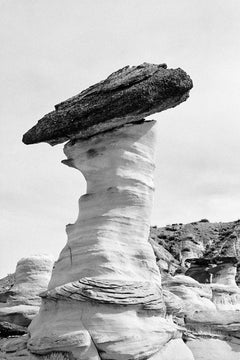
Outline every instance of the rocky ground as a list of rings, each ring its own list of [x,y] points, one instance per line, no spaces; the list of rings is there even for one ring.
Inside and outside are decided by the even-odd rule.
[[[218,261],[228,261],[231,257],[233,262],[236,260],[236,265],[239,261],[240,257],[240,220],[229,222],[212,223],[205,219],[187,224],[173,224],[162,227],[152,226],[150,233],[150,241],[154,248],[156,257],[161,271],[165,271],[174,275],[181,273],[189,275],[190,272],[186,273],[190,266],[193,268],[193,264],[199,259],[206,261],[200,266],[198,275],[196,270],[194,277],[191,271],[192,276],[201,282],[197,276],[202,276],[202,271],[208,271],[207,268]],[[240,266],[237,267],[236,283],[240,284]]]
[[[189,224],[172,224],[162,228],[152,227],[149,240],[153,247],[158,265],[162,275],[162,284],[167,313],[172,317],[174,322],[183,327],[182,337],[192,352],[195,360],[222,360],[227,359],[236,360],[240,358],[240,290],[239,286],[240,278],[240,269],[239,265],[240,257],[240,220],[224,223],[210,223],[206,218]]]
[[[165,316],[170,322],[174,322],[178,328],[179,338],[173,341],[184,341],[188,346],[191,352],[188,359],[201,360],[225,359],[236,360],[240,358],[240,291],[239,287],[240,279],[240,270],[238,266],[240,259],[240,220],[226,223],[210,223],[207,219],[203,219],[189,224],[173,224],[162,227],[152,226],[149,239],[153,248],[162,277],[163,296],[166,308]],[[38,294],[46,288],[49,280],[52,264],[52,260],[46,257],[34,257],[20,260],[15,273],[0,279],[0,359],[30,359],[26,347],[28,338],[27,327],[38,310],[40,302]],[[184,359],[173,351],[173,357],[165,360]]]

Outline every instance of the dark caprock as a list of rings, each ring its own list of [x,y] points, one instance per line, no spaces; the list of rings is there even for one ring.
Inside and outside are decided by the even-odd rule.
[[[187,99],[189,95],[189,92],[193,85],[190,77],[181,68],[173,69],[168,69],[166,64],[155,65],[155,64],[144,63],[138,66],[125,67],[113,73],[106,79],[90,87],[79,94],[55,106],[55,110],[46,115],[33,127],[23,136],[23,143],[30,144],[44,142],[54,145],[72,139],[80,139],[87,138],[97,133],[109,130],[123,125],[129,123],[138,121],[147,116],[174,107]]]

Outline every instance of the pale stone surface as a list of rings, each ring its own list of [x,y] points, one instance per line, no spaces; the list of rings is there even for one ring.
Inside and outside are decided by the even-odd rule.
[[[8,275],[1,279],[0,280],[0,306],[1,308],[2,304],[6,303],[9,296],[10,295],[9,292],[13,286],[15,281],[15,274],[8,274]]]
[[[47,255],[35,255],[21,259],[17,264],[14,279],[14,284],[7,290],[8,294],[6,303],[2,304],[0,307],[0,322],[3,321],[9,322],[21,326],[28,326],[32,319],[38,312],[41,301],[39,295],[42,291],[46,290],[51,274],[53,263],[53,258]]]
[[[14,281],[11,282],[11,286],[6,287],[7,294],[5,303],[3,303],[0,309],[0,336],[5,337],[9,336],[10,338],[0,339],[0,359],[13,360],[29,360],[30,355],[27,349],[27,345],[28,335],[24,335],[20,337],[12,337],[12,335],[19,333],[24,333],[25,329],[27,332],[27,327],[38,312],[41,301],[39,294],[47,289],[51,274],[53,263],[53,258],[48,255],[33,255],[22,259],[17,264],[15,273],[13,277]]]
[[[229,270],[229,265],[227,268],[226,277],[222,276],[217,277],[215,283],[207,284],[201,284],[190,277],[182,275],[177,275],[173,277],[169,275],[164,277],[162,283],[164,290],[166,303],[168,312],[176,317],[175,321],[179,321],[182,315],[185,321],[181,324],[186,327],[185,337],[188,339],[187,344],[190,348],[193,354],[195,360],[208,360],[216,359],[221,360],[230,359],[234,360],[240,358],[240,343],[238,339],[240,331],[240,313],[239,309],[240,303],[240,290],[228,275],[234,272]],[[175,297],[171,297],[174,293]]]
[[[54,259],[48,255],[32,255],[32,256],[20,259],[17,264],[15,275],[15,282],[11,290],[11,295],[8,301],[8,305],[17,305],[21,304],[30,305],[40,305],[41,301],[39,295],[43,291],[47,288],[51,274],[53,265]]]
[[[236,261],[235,260],[235,264],[231,262],[226,259],[223,263],[216,266],[209,270],[212,274],[212,283],[216,283],[225,285],[234,286],[236,287],[236,276],[237,272]]]
[[[81,171],[87,182],[87,193],[79,200],[79,215],[76,222],[67,226],[68,241],[54,267],[48,290],[42,294],[43,301],[39,314],[31,323],[28,346],[33,358],[39,357],[43,359],[116,359],[123,360],[146,359],[157,353],[172,339],[176,338],[180,331],[166,312],[162,291],[160,274],[152,248],[148,241],[153,193],[154,148],[155,138],[153,129],[155,121],[145,121],[144,117],[176,106],[187,99],[192,86],[192,79],[181,69],[168,69],[166,64],[152,64],[144,63],[138,66],[126,67],[112,74],[108,78],[73,97],[55,106],[55,110],[45,116],[23,136],[23,143],[28,144],[44,141],[53,145],[69,140],[64,149],[67,158],[64,163]],[[185,352],[190,353],[185,345]]]
[[[26,349],[28,339],[28,335],[24,335],[20,337],[13,337],[8,339],[2,340],[1,345],[1,350],[7,353],[11,353],[21,351],[25,349]]]
[[[172,292],[165,289],[164,288],[163,293],[164,299],[166,307],[167,314],[170,315],[175,315],[179,316],[184,314],[184,306],[183,301],[180,297],[176,295]]]
[[[200,284],[195,280],[190,277],[182,275],[175,275],[177,276],[167,278],[163,283],[163,287],[180,298],[182,302],[183,313],[187,316],[193,314],[197,311],[211,311],[209,310],[215,311],[216,307],[211,300],[212,300],[212,291],[210,287],[204,284]]]
[[[11,337],[7,339],[0,339],[0,360],[28,360],[30,359],[30,355],[27,349],[27,345],[28,335],[24,335],[20,337]]]
[[[151,243],[154,242],[154,248],[164,248],[164,258],[173,257],[173,261],[177,266],[175,273],[165,264],[158,262],[158,266],[165,265],[162,271],[162,284],[164,291],[168,313],[172,312],[174,321],[184,327],[183,336],[191,350],[195,359],[221,359],[240,359],[240,343],[239,339],[240,329],[240,300],[239,277],[240,269],[238,265],[240,258],[240,233],[239,220],[228,223],[210,223],[207,219],[185,225],[181,224],[168,225],[164,228],[153,227],[151,234]],[[161,258],[157,251],[154,252]],[[181,264],[176,263],[181,259]],[[181,311],[179,306],[182,301]],[[183,275],[175,275],[180,272]],[[174,299],[171,294],[175,295]]]
[[[209,286],[211,286],[213,297],[212,295],[212,300],[218,310],[223,311],[223,310],[227,311],[229,310],[240,311],[240,289],[236,284],[234,285],[225,285],[216,283]]]
[[[194,355],[194,360],[240,360],[240,344],[236,344],[233,342],[229,342],[217,339],[199,339],[193,340],[188,342],[188,346],[191,350]]]
[[[79,216],[75,224],[67,225],[68,243],[62,251],[59,259],[55,264],[52,277],[48,288],[51,289],[63,284],[83,278],[123,280],[125,282],[150,281],[160,287],[160,278],[152,248],[147,241],[154,186],[153,181],[154,164],[153,160],[155,137],[153,128],[155,122],[151,121],[136,125],[128,125],[117,130],[93,137],[88,140],[65,145],[65,153],[69,159],[62,162],[81,170],[87,182],[87,193],[79,199]]]
[[[150,360],[195,360],[192,353],[190,349],[186,347],[186,346],[182,339],[178,338],[174,339],[167,343],[165,347],[159,352],[149,359]]]
[[[158,244],[151,239],[149,239],[150,244],[152,245],[157,262],[159,268],[161,272],[164,272],[165,271],[171,274],[174,273],[179,265],[179,261],[176,261],[172,255],[162,246]]]
[[[227,334],[236,333],[240,331],[240,312],[234,311],[220,311],[214,310],[216,311],[197,311],[193,314],[187,316],[186,322],[189,327],[194,330],[199,332],[205,329],[205,333],[213,334]]]
[[[164,318],[165,312],[160,275],[152,248],[148,242],[149,222],[152,204],[154,163],[153,162],[155,137],[153,128],[154,121],[125,126],[93,137],[85,141],[69,142],[65,147],[65,153],[69,159],[63,162],[82,171],[87,181],[87,194],[81,197],[79,203],[79,217],[75,223],[67,226],[68,241],[55,264],[48,290],[43,295],[43,303],[39,314],[30,325],[30,339],[27,347],[36,356],[58,351],[71,353],[75,359],[138,359],[149,358],[161,350],[173,338],[177,336],[178,330],[174,323]],[[187,358],[189,351],[186,345],[181,343],[182,354],[185,348]]]
[[[10,306],[6,305],[5,307],[1,307],[0,310],[0,322],[2,321],[6,321],[11,323],[25,327],[29,325],[31,321],[38,312],[39,310],[39,306],[31,305],[14,305]]]

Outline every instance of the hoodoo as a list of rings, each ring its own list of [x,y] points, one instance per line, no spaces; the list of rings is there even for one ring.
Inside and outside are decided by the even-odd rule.
[[[32,255],[18,261],[14,275],[12,275],[12,284],[7,288],[5,292],[1,291],[0,304],[0,324],[2,328],[3,326],[2,322],[7,323],[11,323],[13,325],[25,327],[29,325],[32,319],[38,312],[41,300],[38,294],[46,290],[51,274],[54,259],[47,255]],[[0,339],[1,337],[1,329],[0,331]]]
[[[45,141],[53,145],[67,141],[64,149],[67,159],[62,163],[82,171],[87,183],[87,192],[79,199],[79,215],[75,223],[67,226],[68,241],[55,264],[47,291],[42,294],[42,304],[39,313],[31,323],[28,347],[33,359],[105,359],[120,360],[133,359],[172,360],[174,354],[179,354],[177,360],[188,360],[193,359],[191,352],[181,339],[180,329],[168,318],[162,290],[160,274],[151,245],[148,240],[153,193],[154,150],[155,146],[155,121],[146,121],[143,117],[176,106],[188,98],[192,83],[190,78],[182,69],[167,69],[166,64],[156,65],[146,63],[135,67],[126,67],[112,74],[108,78],[73,97],[55,106],[55,110],[45,116],[23,136],[24,143],[29,144]]]

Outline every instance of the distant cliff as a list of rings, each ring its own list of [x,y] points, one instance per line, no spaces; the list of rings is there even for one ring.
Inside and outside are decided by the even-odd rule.
[[[171,273],[173,275],[181,273],[186,273],[201,282],[210,282],[211,274],[211,268],[220,263],[225,263],[229,261],[234,263],[237,271],[236,278],[237,284],[240,284],[240,266],[237,265],[240,260],[240,221],[212,223],[205,219],[187,224],[173,224],[162,227],[152,226],[150,232],[150,241],[154,248],[157,261],[161,270]],[[199,268],[199,275],[196,269],[197,264]],[[194,276],[193,273],[193,266],[194,268]],[[206,280],[203,279],[206,275]]]
[[[151,228],[149,240],[153,247],[157,262],[161,272],[163,293],[168,316],[182,328],[182,337],[192,352],[194,359],[215,360],[219,359],[238,360],[240,355],[240,289],[239,285],[240,281],[240,220],[226,223],[210,223],[206,218],[189,224],[174,224],[159,228],[155,226]]]

